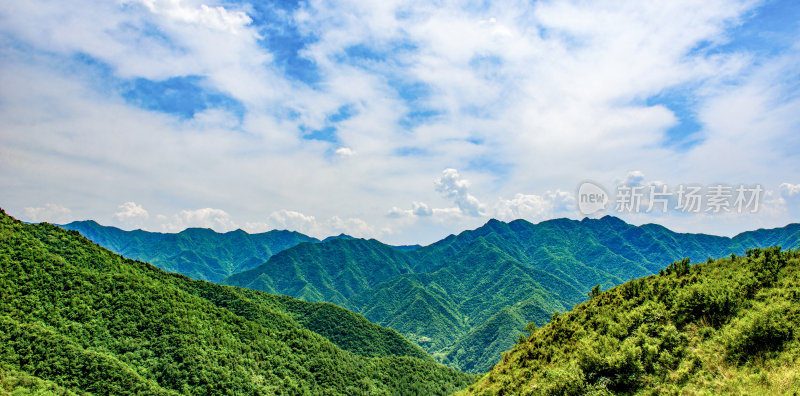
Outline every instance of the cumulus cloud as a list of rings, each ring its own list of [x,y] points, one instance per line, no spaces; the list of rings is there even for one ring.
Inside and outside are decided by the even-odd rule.
[[[341,147],[335,150],[335,154],[343,158],[351,157],[351,156],[355,155],[355,153],[351,148],[347,147]]]
[[[371,226],[363,220],[359,218],[348,218],[342,219],[337,216],[334,216],[329,219],[325,225],[325,228],[329,229],[331,235],[340,233],[344,233],[356,237],[368,238],[379,235],[381,234],[376,234],[375,228]]]
[[[212,208],[204,208],[193,210],[182,210],[171,217],[168,223],[162,225],[163,230],[169,232],[178,232],[188,228],[198,227],[199,228],[209,228],[219,232],[225,232],[233,230],[239,227],[231,220],[230,215],[223,210]]]
[[[615,185],[609,190],[612,196],[612,209],[618,212],[611,214],[619,215],[619,213],[645,211],[653,215],[657,215],[674,210],[679,203],[676,191],[680,185],[670,186],[663,181],[655,180],[648,180],[643,172],[639,170],[634,170],[628,172],[624,179],[615,179]]]
[[[800,184],[796,184],[786,183],[787,182],[780,184],[779,189],[783,195],[792,196],[800,194]]]
[[[416,216],[424,217],[433,215],[433,210],[426,204],[422,202],[418,202],[414,201],[412,204],[411,212]]]
[[[218,207],[241,208],[243,224],[270,230],[273,223],[258,217],[283,206],[318,215],[313,221],[297,220],[299,226],[328,233],[348,218],[360,219],[380,233],[387,221],[402,225],[443,221],[444,227],[391,234],[409,243],[428,241],[471,226],[496,209],[508,216],[547,214],[547,191],[568,191],[587,177],[611,187],[632,166],[641,171],[618,182],[647,185],[644,175],[674,182],[756,181],[773,187],[794,176],[791,169],[799,169],[800,100],[796,94],[798,51],[796,27],[768,28],[762,21],[737,34],[760,14],[762,2],[746,0],[673,1],[655,6],[650,2],[492,2],[477,8],[457,2],[419,4],[391,1],[305,2],[277,11],[244,3],[190,0],[70,1],[0,2],[0,33],[8,43],[0,51],[0,178],[18,192],[4,197],[4,206],[21,211],[41,194],[56,195],[65,206],[93,208],[152,191],[145,199],[153,213],[175,213],[201,195]],[[144,109],[128,101],[118,88],[142,79],[158,84],[187,76],[197,76],[203,89],[221,93],[241,105],[241,110],[206,109],[185,122],[157,109]],[[434,207],[429,176],[449,166],[469,173],[472,187],[453,171],[437,180],[437,191],[454,207]],[[671,129],[684,122],[683,106],[700,130],[674,137]],[[388,214],[404,220],[386,220],[386,201],[399,202],[427,201],[433,206],[399,206]],[[304,131],[335,128],[330,141],[305,139]],[[763,51],[737,39],[754,36],[771,37]],[[180,222],[150,216],[148,226]],[[97,218],[99,214],[84,208],[81,218]],[[492,202],[476,197],[497,196],[513,198]],[[781,194],[796,197],[795,187],[785,187]],[[297,46],[282,46],[284,33]],[[729,230],[728,223],[718,222],[717,230]],[[737,161],[720,161],[720,152]],[[779,217],[764,217],[774,225]],[[95,191],[109,191],[100,199]]]
[[[240,31],[243,27],[249,24],[252,20],[246,13],[239,11],[230,11],[221,6],[212,7],[202,4],[198,7],[194,7],[185,1],[177,0],[129,0],[126,2],[134,2],[144,5],[147,9],[156,14],[160,14],[172,19],[183,23],[196,24],[204,26],[213,29],[227,31],[235,33]]]
[[[389,212],[385,215],[390,218],[400,218],[405,217],[411,215],[411,211],[401,209],[395,206],[394,206],[388,211]]]
[[[387,212],[387,217],[393,218],[412,217],[425,217],[432,216],[436,209],[433,209],[423,202],[413,201],[411,209],[404,210],[397,207],[392,207],[388,213]]]
[[[119,211],[114,213],[113,217],[118,220],[125,223],[134,222],[145,220],[149,217],[149,213],[140,205],[138,205],[134,202],[130,201],[124,203],[118,207]]]
[[[544,197],[537,195],[519,193],[513,199],[509,200],[500,199],[495,207],[494,214],[496,218],[506,220],[522,218],[530,220],[544,218],[551,210],[551,205]]]
[[[296,211],[286,210],[282,210],[271,213],[268,218],[268,224],[275,229],[283,229],[292,230],[307,234],[311,234],[317,231],[317,222],[315,216],[308,216]]]
[[[377,229],[360,218],[354,217],[342,218],[338,216],[333,216],[325,220],[318,220],[314,215],[307,215],[297,211],[283,209],[271,213],[268,217],[266,222],[260,223],[245,223],[245,229],[250,232],[262,232],[277,229],[295,231],[321,239],[333,235],[344,233],[356,237],[370,238],[392,232],[389,228]]]
[[[435,181],[436,191],[441,193],[446,198],[452,200],[465,215],[476,217],[483,216],[485,213],[484,205],[475,197],[469,193],[470,184],[468,180],[462,178],[458,171],[452,168],[448,168],[443,171],[441,177]]]
[[[575,199],[573,194],[558,190],[554,192],[548,190],[544,195],[526,194],[517,193],[514,198],[507,200],[501,198],[495,206],[493,213],[494,217],[502,220],[527,219],[525,220],[535,221],[547,219],[557,216],[573,216],[575,209]]]
[[[48,203],[41,207],[24,207],[24,216],[28,221],[35,222],[42,222],[44,221],[52,223],[65,223],[70,221],[72,212],[70,209],[60,205],[51,203]]]
[[[623,185],[631,187],[636,186],[642,186],[645,179],[644,173],[641,171],[635,170],[629,172],[623,182]]]

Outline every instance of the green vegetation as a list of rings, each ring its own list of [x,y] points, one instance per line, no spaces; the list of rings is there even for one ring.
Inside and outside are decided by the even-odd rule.
[[[181,275],[169,274],[143,262],[126,259],[96,245],[74,231],[68,231],[48,224],[26,225],[0,212],[0,393],[70,394],[74,393],[137,394],[447,394],[469,384],[474,378],[439,364],[393,330],[382,328],[353,313],[329,304],[315,304],[259,292],[191,280]]]
[[[275,230],[257,234],[249,234],[241,230],[219,233],[209,229],[190,228],[178,233],[154,233],[141,230],[125,231],[114,227],[102,226],[92,220],[74,222],[60,226],[66,229],[77,231],[99,245],[126,257],[150,263],[168,272],[179,273],[195,279],[219,283],[232,274],[253,268],[263,263],[274,254],[303,242],[318,242],[317,239],[295,232]]]
[[[76,393],[57,385],[51,381],[47,381],[29,374],[5,367],[0,367],[0,394],[17,395],[38,395],[43,396],[60,395],[75,395]]]
[[[668,262],[686,257],[696,262],[711,256],[725,256],[732,253],[743,254],[748,247],[763,247],[774,244],[800,248],[800,225],[795,224],[779,229],[750,232],[731,238],[694,234],[679,234],[657,225],[633,226],[613,217],[578,221],[559,219],[533,224],[520,219],[507,224],[493,219],[478,229],[451,236],[429,246],[403,251],[372,240],[342,239],[320,244],[300,244],[277,254],[261,266],[231,276],[224,283],[269,292],[286,294],[306,300],[331,302],[362,314],[371,321],[396,330],[417,343],[443,363],[466,372],[477,373],[485,372],[500,359],[500,354],[512,347],[528,322],[546,324],[555,311],[564,312],[595,294],[630,279],[658,273]],[[697,314],[687,305],[687,316]],[[714,296],[723,305],[725,296]]]
[[[608,216],[601,219],[568,220],[558,219],[535,224],[520,219],[509,223],[492,220],[482,227],[450,236],[429,246],[392,247],[373,240],[355,239],[345,235],[326,238],[323,243],[301,234],[279,231],[251,235],[238,231],[221,234],[201,229],[189,229],[177,234],[161,234],[104,227],[90,221],[71,223],[63,227],[79,230],[98,244],[127,257],[150,262],[167,271],[181,273],[189,277],[290,296],[312,302],[329,302],[361,314],[373,322],[396,330],[447,365],[471,373],[485,373],[523,332],[526,323],[546,324],[554,311],[564,312],[598,292],[632,279],[657,273],[669,262],[686,258],[694,262],[735,253],[743,254],[747,248],[780,245],[790,248],[800,248],[800,224],[793,224],[783,228],[749,232],[730,238],[698,234],[679,234],[657,225],[632,226],[617,218]],[[686,315],[697,314],[687,308]]]
[[[540,328],[530,327],[531,332],[509,351],[493,369],[462,393],[479,395],[598,394],[620,393],[631,394],[790,394],[800,392],[800,308],[800,252],[771,247],[764,249],[748,249],[745,256],[706,261],[692,266],[688,260],[673,261],[661,274],[633,280],[594,296],[570,312],[554,316],[550,323]]]

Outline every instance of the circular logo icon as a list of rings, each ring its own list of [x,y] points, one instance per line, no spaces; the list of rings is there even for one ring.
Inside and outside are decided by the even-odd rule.
[[[609,197],[602,187],[595,183],[586,181],[580,185],[578,191],[578,210],[584,215],[590,215],[606,209],[609,201]]]

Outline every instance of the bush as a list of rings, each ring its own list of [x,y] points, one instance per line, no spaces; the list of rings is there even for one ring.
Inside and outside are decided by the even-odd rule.
[[[724,281],[712,284],[700,283],[691,285],[681,290],[675,299],[674,305],[676,321],[681,326],[704,318],[708,324],[716,328],[726,322],[731,315],[735,313],[738,299],[734,288]]]
[[[546,371],[543,377],[544,380],[540,388],[542,394],[549,395],[581,395],[585,393],[585,382],[582,370],[575,366],[570,366],[565,368],[553,368]]]
[[[769,352],[780,350],[785,342],[793,338],[793,328],[791,323],[787,318],[788,306],[781,305],[761,310],[750,311],[745,317],[736,320],[731,326],[726,339],[727,356],[730,361],[740,363],[745,362],[753,356]]]
[[[675,261],[668,265],[666,269],[666,274],[668,275],[674,273],[678,277],[684,276],[684,275],[688,274],[691,268],[690,258],[685,258],[679,261]]]

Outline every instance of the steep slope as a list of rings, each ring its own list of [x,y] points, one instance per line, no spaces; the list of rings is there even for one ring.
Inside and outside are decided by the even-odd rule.
[[[394,331],[380,328],[361,317],[330,304],[314,304],[260,292],[216,285],[166,273],[148,264],[123,258],[93,244],[78,233],[46,224],[26,225],[0,212],[0,388],[34,391],[43,390],[122,394],[138,393],[157,394],[269,394],[276,393],[355,394],[370,393],[415,394],[446,394],[468,384],[472,378],[436,363]]]
[[[349,308],[348,299],[364,290],[393,277],[410,271],[410,258],[401,251],[383,244],[375,240],[337,238],[324,243],[314,244],[310,243],[304,244],[300,248],[282,252],[255,269],[235,274],[226,280],[227,284],[243,286],[259,290],[271,290],[311,301],[325,301]]]
[[[375,323],[395,329],[424,348],[439,360],[457,368],[475,373],[486,371],[499,357],[501,352],[511,347],[527,322],[546,323],[554,311],[564,311],[585,300],[587,292],[596,284],[608,289],[629,279],[656,273],[669,262],[686,257],[696,261],[732,253],[743,254],[746,247],[763,247],[766,242],[794,246],[800,244],[799,225],[772,230],[761,230],[731,238],[699,234],[679,234],[657,225],[632,226],[613,216],[599,219],[570,220],[558,219],[532,224],[521,219],[508,223],[492,220],[480,228],[453,235],[431,245],[405,252],[374,241],[349,239],[320,244],[302,244],[281,252],[261,266],[226,279],[227,284],[289,295],[311,301],[329,301],[362,314]],[[497,319],[500,313],[517,327],[512,331],[509,323]]]
[[[689,259],[675,262],[660,274],[634,280],[602,293],[596,293],[589,301],[562,315],[555,315],[548,325],[532,329],[494,368],[462,394],[491,395],[499,394],[532,395],[546,394],[561,395],[593,393],[690,394],[789,394],[800,392],[800,373],[796,370],[800,357],[800,272],[800,252],[767,248],[747,250],[746,257],[732,257],[691,265]]]
[[[479,325],[471,329],[468,333],[457,340],[448,350],[443,360],[444,363],[453,366],[462,367],[464,371],[484,370],[484,368],[477,366],[483,362],[494,362],[497,358],[498,350],[502,351],[508,344],[507,340],[515,340],[521,334],[520,330],[526,325],[525,316],[517,307],[506,306]]]
[[[317,239],[295,232],[275,230],[257,234],[249,234],[241,230],[219,233],[209,229],[190,228],[176,234],[147,232],[141,230],[125,231],[114,227],[102,226],[93,221],[79,221],[60,226],[66,229],[78,231],[97,244],[126,257],[150,263],[166,271],[183,274],[191,278],[219,283],[230,275],[256,267],[278,252],[303,242],[317,242]]]

